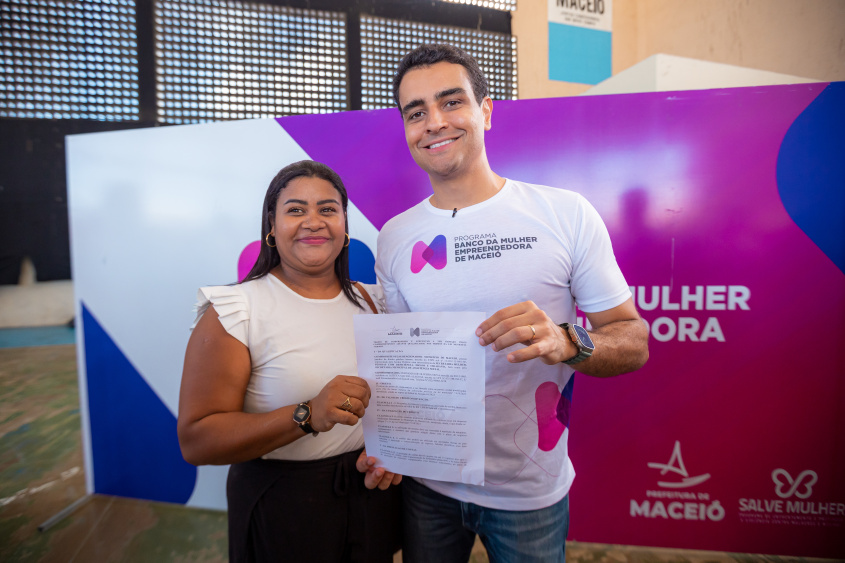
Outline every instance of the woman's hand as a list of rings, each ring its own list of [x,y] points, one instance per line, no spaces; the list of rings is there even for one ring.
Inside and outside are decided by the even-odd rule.
[[[366,488],[373,489],[377,487],[382,490],[386,490],[390,485],[398,485],[402,479],[402,475],[387,471],[382,467],[376,468],[375,465],[377,461],[375,457],[368,457],[364,449],[356,462],[356,467],[359,472],[365,473],[364,481]]]
[[[335,424],[355,425],[364,414],[369,402],[371,394],[369,386],[364,379],[354,376],[338,375],[327,384],[311,402],[311,417],[310,424],[315,431],[324,432],[331,430]]]

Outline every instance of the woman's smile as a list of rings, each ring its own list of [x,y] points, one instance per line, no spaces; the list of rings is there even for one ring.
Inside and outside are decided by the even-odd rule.
[[[331,241],[328,237],[312,236],[306,236],[308,237],[303,237],[297,240],[298,242],[310,245],[321,245]]]

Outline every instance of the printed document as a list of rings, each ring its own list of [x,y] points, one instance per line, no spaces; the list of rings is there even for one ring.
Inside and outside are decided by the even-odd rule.
[[[399,474],[416,477],[480,485],[484,482],[485,352],[474,332],[487,315],[480,312],[444,312],[359,315],[354,316],[355,336],[359,376],[367,380],[373,394],[362,420],[367,454],[378,459],[378,465]]]

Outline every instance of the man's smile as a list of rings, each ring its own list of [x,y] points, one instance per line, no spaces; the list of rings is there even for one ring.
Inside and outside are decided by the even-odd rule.
[[[436,149],[449,144],[457,140],[456,138],[451,138],[453,139],[448,139],[431,144],[424,148],[431,150],[432,149]]]

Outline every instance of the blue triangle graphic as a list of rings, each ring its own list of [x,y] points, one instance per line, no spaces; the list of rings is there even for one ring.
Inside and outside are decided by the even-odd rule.
[[[98,493],[183,504],[190,498],[196,482],[197,468],[184,461],[178,442],[175,418],[83,303],[82,312],[94,478],[94,491]]]

